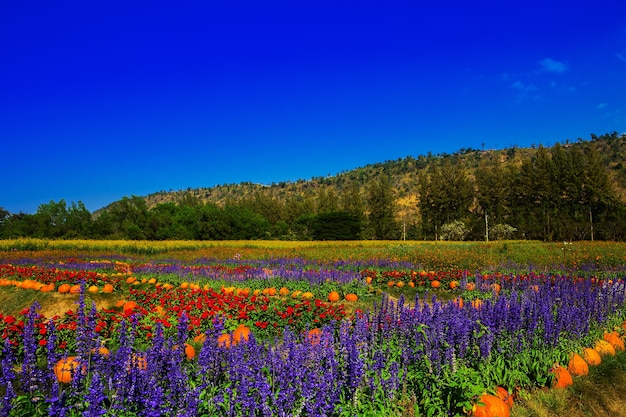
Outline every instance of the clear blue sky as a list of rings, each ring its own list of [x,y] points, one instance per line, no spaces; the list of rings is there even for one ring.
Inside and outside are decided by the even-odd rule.
[[[563,142],[626,129],[626,2],[622,1],[405,1],[169,1],[31,1],[3,1],[0,10],[0,206],[13,213],[32,213],[51,200],[82,201],[91,212],[125,196],[249,181],[267,184],[330,175],[369,164],[403,157],[455,152],[461,148],[501,148]]]

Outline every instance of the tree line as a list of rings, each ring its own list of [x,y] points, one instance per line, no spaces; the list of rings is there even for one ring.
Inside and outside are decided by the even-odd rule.
[[[504,151],[474,152],[470,151],[434,158],[414,169],[406,168],[400,176],[384,164],[378,165],[375,175],[346,176],[335,182],[329,181],[304,192],[279,196],[259,190],[244,196],[231,196],[222,204],[205,201],[188,191],[175,201],[159,203],[149,207],[143,197],[126,197],[96,214],[89,213],[82,202],[68,204],[63,200],[40,205],[35,214],[12,214],[0,207],[0,238],[20,237],[155,240],[241,240],[264,239],[309,240],[400,239],[492,240],[517,238],[550,241],[589,240],[624,240],[626,236],[626,209],[597,144],[623,142],[625,137],[611,134],[586,142],[535,148],[529,153],[513,148]],[[470,153],[481,157],[465,158]]]

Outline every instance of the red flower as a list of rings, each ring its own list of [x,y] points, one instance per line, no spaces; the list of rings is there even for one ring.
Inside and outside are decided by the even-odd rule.
[[[41,339],[43,340],[40,340],[38,344],[40,345],[38,346],[45,346],[47,345],[47,341],[45,339]]]

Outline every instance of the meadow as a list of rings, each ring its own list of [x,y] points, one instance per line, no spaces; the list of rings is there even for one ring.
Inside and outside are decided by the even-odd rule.
[[[314,242],[238,241],[207,242],[73,241],[22,239],[0,241],[0,415],[5,416],[379,416],[531,415],[529,405],[550,386],[551,402],[587,381],[596,381],[593,373],[623,366],[623,341],[626,312],[624,277],[626,245],[612,242],[400,242],[396,241]]]

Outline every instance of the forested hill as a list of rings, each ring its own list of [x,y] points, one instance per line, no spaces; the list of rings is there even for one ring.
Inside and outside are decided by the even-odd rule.
[[[626,240],[626,135],[613,133],[549,146],[515,147],[499,150],[462,149],[452,154],[410,156],[374,164],[324,177],[269,184],[244,183],[175,191],[162,191],[143,197],[137,196],[125,197],[92,214],[86,211],[81,203],[67,208],[64,201],[42,205],[35,215],[4,215],[0,222],[0,237],[34,236],[144,239],[453,239],[534,239],[550,241],[582,240]]]
[[[204,188],[190,188],[183,190],[160,191],[143,197],[149,207],[168,202],[178,203],[187,199],[198,199],[204,203],[211,203],[221,206],[248,198],[259,193],[277,200],[285,201],[291,198],[304,199],[308,197],[315,199],[326,189],[341,193],[356,183],[361,189],[382,173],[390,176],[398,199],[409,204],[417,199],[420,179],[434,167],[449,162],[458,166],[473,176],[480,165],[496,158],[500,160],[504,168],[509,165],[520,167],[523,161],[536,155],[540,145],[530,148],[513,147],[501,150],[480,150],[468,148],[459,150],[452,154],[445,154],[412,156],[368,165],[331,176],[265,184],[246,182],[238,184],[227,184]],[[574,142],[568,142],[557,145],[567,149],[571,148],[584,152],[592,146],[599,155],[621,200],[626,202],[626,166],[623,162],[626,157],[626,136],[614,133],[600,136],[591,135],[591,139],[579,139]],[[547,149],[550,154],[554,150],[554,146]]]

